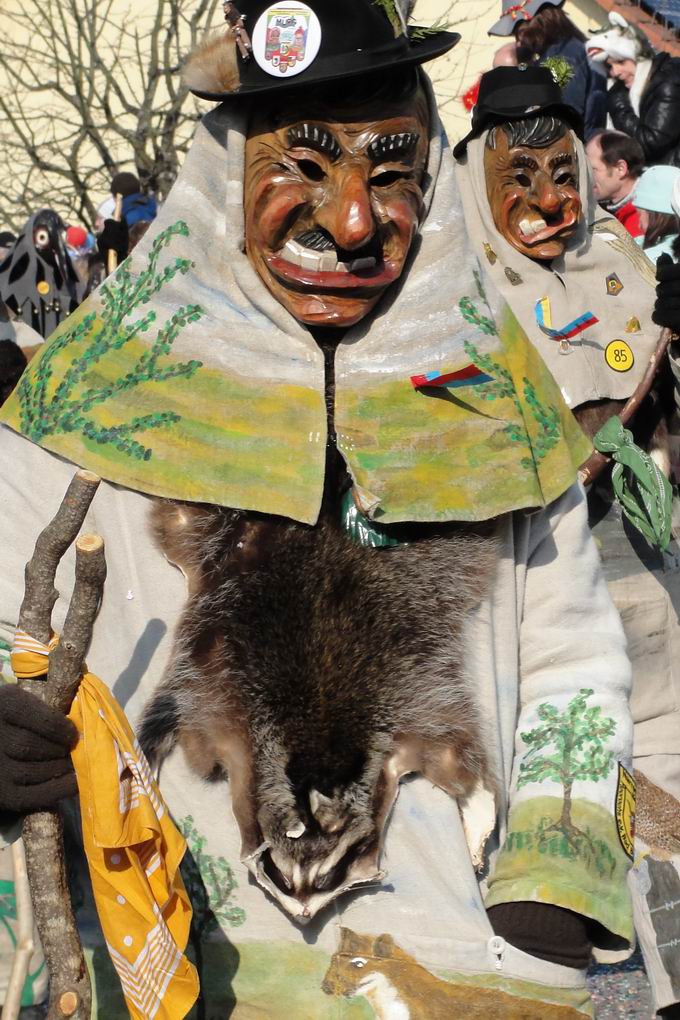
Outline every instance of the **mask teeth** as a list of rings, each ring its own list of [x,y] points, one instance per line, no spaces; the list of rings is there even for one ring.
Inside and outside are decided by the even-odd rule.
[[[377,265],[375,257],[364,257],[362,258],[358,258],[347,264],[349,272],[355,272],[362,269],[374,268]]]
[[[544,230],[547,226],[546,221],[542,219],[532,220],[526,218],[520,221],[519,226],[520,230],[524,236],[530,236]]]
[[[287,261],[302,268],[317,272],[354,272],[375,267],[377,261],[375,257],[363,257],[347,262],[339,262],[335,251],[328,251],[320,252],[307,248],[294,240],[288,240],[281,253]]]

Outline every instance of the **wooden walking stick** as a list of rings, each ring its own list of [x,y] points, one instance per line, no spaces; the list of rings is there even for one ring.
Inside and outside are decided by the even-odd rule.
[[[107,253],[107,275],[111,274],[117,267],[118,263],[117,253],[115,249],[109,249]],[[122,217],[122,208],[123,196],[118,193],[115,196],[115,205],[114,212],[112,217],[115,221],[120,222]]]
[[[676,333],[664,327],[661,332],[659,340],[653,353],[650,357],[645,374],[633,393],[624,406],[619,416],[622,425],[626,426],[634,416],[640,405],[649,393],[655,378],[672,340],[677,339]],[[579,478],[585,487],[592,484],[599,476],[612,459],[611,455],[605,454],[595,450],[579,469]]]
[[[51,810],[27,815],[22,826],[34,912],[50,976],[49,1020],[62,1020],[65,1016],[78,1020],[91,1020],[91,991],[89,977],[69,895],[64,857],[63,824],[59,812]],[[68,711],[79,686],[85,653],[90,642],[93,625],[100,604],[106,573],[103,539],[96,535],[85,535],[76,541],[75,585],[59,643],[50,655],[46,681],[22,680],[19,684],[62,712]],[[51,614],[59,593],[54,588],[56,570],[65,552],[76,538],[100,482],[98,476],[86,471],[77,471],[56,514],[41,533],[25,572],[25,593],[19,616],[19,628],[46,645],[51,637]]]

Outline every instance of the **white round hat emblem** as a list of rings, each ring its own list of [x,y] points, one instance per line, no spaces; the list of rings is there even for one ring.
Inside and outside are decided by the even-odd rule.
[[[262,13],[255,26],[252,39],[253,55],[258,65],[267,73],[277,78],[290,78],[304,71],[316,59],[321,41],[321,27],[318,17],[308,5],[296,0],[284,0],[278,4],[273,4]]]

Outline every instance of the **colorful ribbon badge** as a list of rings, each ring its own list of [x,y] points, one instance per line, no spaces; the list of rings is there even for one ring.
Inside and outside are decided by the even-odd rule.
[[[411,382],[415,389],[430,387],[445,387],[450,389],[476,385],[492,381],[492,377],[482,371],[471,363],[462,369],[453,372],[443,373],[435,371],[420,375],[411,376]]]
[[[553,328],[552,322],[550,302],[549,298],[545,297],[537,302],[535,308],[536,317],[539,327],[543,333],[552,339],[559,342],[561,353],[567,353],[571,350],[569,340],[599,322],[598,318],[590,311],[583,314],[560,329]]]

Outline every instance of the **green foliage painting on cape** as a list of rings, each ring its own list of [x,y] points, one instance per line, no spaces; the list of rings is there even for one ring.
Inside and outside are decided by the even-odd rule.
[[[478,385],[477,391],[484,401],[504,398],[512,400],[519,418],[518,423],[510,422],[504,430],[513,443],[521,443],[531,449],[531,457],[522,458],[522,466],[529,469],[544,459],[548,452],[558,444],[561,438],[560,416],[556,407],[542,403],[531,380],[525,376],[522,381],[524,401],[539,430],[532,443],[524,423],[524,413],[512,374],[493,357],[481,353],[473,343],[465,341],[464,348],[467,355],[474,364],[492,377],[494,381]],[[482,314],[467,295],[459,300],[459,308],[464,319],[487,335],[498,335],[494,320]],[[480,300],[486,302],[486,297],[479,272],[475,272],[474,276]]]
[[[185,222],[179,221],[160,233],[152,245],[146,268],[136,277],[132,277],[125,262],[97,292],[102,304],[101,313],[92,310],[82,317],[75,313],[49,343],[35,366],[25,372],[17,389],[22,432],[38,444],[46,436],[76,432],[99,445],[112,445],[121,453],[139,460],[149,460],[153,451],[134,438],[140,433],[173,425],[180,419],[174,411],[157,411],[106,426],[96,422],[89,412],[120,394],[145,384],[159,383],[174,378],[191,378],[202,365],[196,360],[180,363],[164,362],[181,330],[189,323],[197,321],[204,313],[198,304],[180,306],[158,330],[153,342],[138,358],[132,369],[110,382],[97,377],[97,368],[104,359],[115,365],[115,354],[141,334],[148,332],[156,320],[156,311],[150,310],[132,321],[125,321],[134,311],[145,304],[179,273],[186,274],[194,266],[190,259],[177,258],[162,270],[158,270],[159,256],[175,235],[189,236]],[[61,379],[54,378],[54,358],[67,348],[74,348],[74,357]]]

